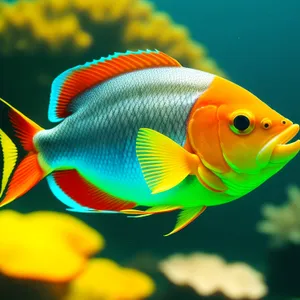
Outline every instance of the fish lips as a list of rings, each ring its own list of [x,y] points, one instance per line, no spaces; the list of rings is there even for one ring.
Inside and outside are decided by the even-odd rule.
[[[266,167],[269,163],[274,164],[284,164],[288,162],[297,155],[300,149],[300,140],[291,143],[287,143],[296,136],[299,131],[299,124],[293,124],[285,130],[270,140],[261,150],[258,154],[256,159],[257,163],[260,167]]]

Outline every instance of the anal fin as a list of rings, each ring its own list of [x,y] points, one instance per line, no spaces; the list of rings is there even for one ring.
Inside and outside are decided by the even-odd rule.
[[[55,196],[65,204],[70,207],[71,211],[84,212],[116,211],[120,211],[126,209],[130,209],[136,206],[135,203],[117,198],[101,190],[81,176],[77,170],[63,170],[61,171],[56,171],[47,178],[51,189]]]
[[[191,223],[193,221],[205,211],[206,207],[207,206],[204,206],[200,207],[192,207],[183,209],[178,216],[176,224],[173,230],[169,233],[163,236],[169,236],[181,230]]]
[[[151,207],[145,210],[131,209],[122,210],[121,212],[125,214],[134,215],[143,215],[147,214],[147,215],[151,214],[156,214],[170,212],[183,208],[179,206],[154,206],[156,207]]]
[[[181,209],[183,207],[177,206],[154,206],[156,207],[151,207],[145,210],[131,209],[123,210],[121,211],[122,213],[130,215],[129,217],[136,218],[138,218],[150,216],[154,214],[157,214],[170,212]]]

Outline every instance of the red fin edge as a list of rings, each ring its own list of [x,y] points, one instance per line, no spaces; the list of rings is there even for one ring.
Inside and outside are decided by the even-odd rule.
[[[85,179],[75,170],[65,170],[63,171],[55,171],[53,174],[56,183],[64,192],[67,195],[73,200],[79,204],[85,207],[91,208],[97,210],[103,210],[120,211],[126,209],[130,209],[136,206],[136,203],[119,199],[108,194],[102,191],[89,182]]]
[[[125,53],[117,53],[114,55],[79,66],[69,69],[58,76],[53,82],[50,101],[49,116],[50,121],[57,122],[71,114],[68,110],[68,106],[74,97],[75,97],[86,90],[98,84],[119,75],[137,70],[158,67],[181,67],[180,63],[171,57],[164,53],[159,51],[152,51],[148,50],[134,52],[128,51]]]

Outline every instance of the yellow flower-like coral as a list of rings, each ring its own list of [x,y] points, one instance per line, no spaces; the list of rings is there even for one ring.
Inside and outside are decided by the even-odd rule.
[[[66,214],[51,212],[37,212],[24,215],[14,211],[6,210],[0,212],[0,233],[1,237],[0,250],[0,294],[6,299],[33,299],[45,299],[84,300],[141,300],[151,295],[156,287],[151,278],[135,269],[125,268],[108,259],[89,259],[90,256],[101,250],[104,246],[104,241],[101,235],[78,219]],[[26,297],[24,293],[31,296]]]
[[[0,234],[1,238],[0,249],[0,274],[14,278],[37,280],[51,282],[66,282],[77,276],[84,268],[89,257],[104,247],[104,241],[101,235],[96,231],[79,220],[74,218],[69,215],[51,212],[36,212],[25,215],[12,211],[0,211]]]
[[[276,206],[271,204],[265,204],[262,209],[265,220],[258,223],[257,228],[259,232],[267,234],[272,237],[272,246],[280,246],[289,243],[296,244],[300,245],[300,189],[296,186],[289,186],[287,191],[288,193],[288,201],[284,204],[280,206]]]
[[[258,272],[245,263],[234,263],[230,264],[226,263],[224,259],[219,256],[202,253],[193,253],[195,254],[187,255],[177,254],[170,257],[160,263],[160,269],[170,281],[177,285],[184,285],[192,287],[199,295],[206,296],[212,295],[217,293],[221,293],[226,297],[230,299],[260,299],[267,294],[267,287],[264,282],[262,274]]]
[[[183,26],[176,25],[167,14],[156,12],[150,3],[142,0],[118,0],[117,5],[115,0],[104,0],[100,1],[90,0],[20,0],[10,4],[0,0],[0,52],[4,55],[11,55],[15,53],[40,53],[44,55],[47,52],[52,55],[60,56],[83,53],[88,50],[92,50],[98,56],[105,56],[116,51],[120,52],[128,50],[147,49],[159,49],[179,60],[183,65],[201,69],[212,73],[224,75],[212,59],[207,56],[205,48],[200,44],[192,40],[187,29]]]
[[[82,274],[71,283],[69,294],[64,300],[138,300],[148,298],[154,291],[155,287],[153,281],[146,275],[134,269],[124,268],[120,266],[116,263],[110,260],[102,258],[90,260],[86,269]]]

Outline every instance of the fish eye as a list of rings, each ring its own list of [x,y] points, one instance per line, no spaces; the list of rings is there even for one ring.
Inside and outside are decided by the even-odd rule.
[[[272,121],[270,119],[266,118],[265,118],[261,121],[261,125],[263,129],[269,129],[272,125]]]
[[[282,120],[281,123],[282,125],[286,125],[287,121],[286,123],[286,120]]]
[[[249,112],[237,111],[231,115],[230,122],[230,127],[233,132],[237,134],[242,135],[249,134],[254,128],[253,116]]]

